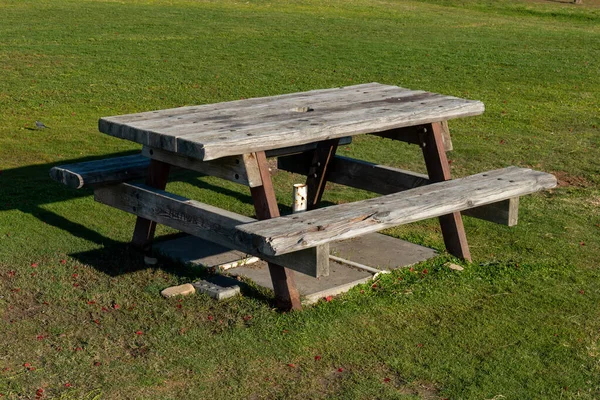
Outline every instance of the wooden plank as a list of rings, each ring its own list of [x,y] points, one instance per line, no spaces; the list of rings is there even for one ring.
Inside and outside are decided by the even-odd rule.
[[[342,156],[335,156],[328,174],[328,181],[339,184],[380,194],[385,195],[402,191],[429,184],[430,180],[427,175],[350,158]],[[511,226],[516,225],[518,220],[518,198],[462,211],[462,214],[500,224]],[[310,164],[310,154],[297,154],[278,158],[278,169],[307,176]]]
[[[125,183],[116,185],[97,187],[94,191],[95,200],[99,202],[182,231],[230,248],[238,250],[261,258],[267,261],[286,265],[287,267],[317,278],[321,269],[317,264],[323,262],[323,255],[320,248],[314,248],[305,250],[288,255],[274,257],[260,254],[252,244],[251,239],[247,235],[241,234],[236,229],[237,225],[255,222],[255,219],[247,217],[163,191],[155,189],[143,184],[130,184]]]
[[[487,172],[453,180],[436,183],[389,195],[357,202],[337,205],[236,227],[242,232],[253,235],[255,243],[262,254],[279,255],[335,241],[354,237],[399,225],[448,214],[525,195],[556,186],[556,178],[550,174],[517,167],[511,167],[503,169]]]
[[[258,169],[261,176],[262,186],[251,188],[251,193],[256,214],[259,220],[266,220],[280,216],[267,162],[266,156],[264,152],[252,153],[254,157],[247,160],[248,164],[254,163]],[[298,310],[302,309],[299,292],[296,287],[294,273],[280,264],[269,261],[268,266],[278,309],[287,310]],[[326,274],[328,274],[328,257],[326,261],[327,269]],[[316,262],[317,267],[320,264]]]
[[[137,248],[145,252],[147,256],[150,256],[152,243],[155,234],[156,222],[150,219],[137,216],[136,222],[132,239],[132,245]],[[164,190],[166,186],[170,169],[170,165],[166,163],[156,160],[150,160],[146,180],[146,184],[151,187],[162,190]]]
[[[396,168],[389,167],[347,157],[336,155],[332,162],[328,176],[328,181],[339,184],[364,190],[380,194],[389,194],[428,184],[429,180],[427,175],[411,172]],[[278,168],[287,171],[304,175],[308,175],[310,162],[310,153],[287,156],[278,158]]]
[[[218,106],[212,105],[157,112],[100,119],[99,128],[103,132],[151,146],[205,160],[215,159],[227,156],[294,146],[341,137],[386,130],[483,113],[483,103],[384,85],[370,85],[365,88],[355,87],[303,93],[294,96],[274,97]]]
[[[243,155],[225,157],[217,160],[205,161],[201,161],[195,158],[184,156],[171,152],[144,146],[142,151],[142,155],[149,158],[154,159],[179,167],[199,172],[205,175],[214,176],[251,187],[258,186],[262,184],[258,170],[254,169],[247,170],[245,166]]]
[[[90,185],[108,184],[141,178],[146,176],[148,167],[150,163],[148,159],[139,154],[128,156],[116,157],[53,167],[50,171],[51,178],[70,187],[77,189]]]
[[[442,128],[440,123],[433,123],[424,128],[423,142],[421,145],[429,178],[433,182],[439,182],[446,181],[451,179],[450,168],[446,156],[443,144],[443,135]],[[471,261],[471,256],[462,219],[460,212],[455,211],[453,213],[439,216],[439,220],[445,245],[448,252],[453,255],[464,260]]]

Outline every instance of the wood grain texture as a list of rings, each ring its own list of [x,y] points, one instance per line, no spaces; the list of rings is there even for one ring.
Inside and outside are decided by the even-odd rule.
[[[257,169],[253,169],[247,170],[244,160],[245,155],[241,155],[225,157],[217,160],[205,161],[201,161],[197,159],[162,150],[144,146],[142,151],[142,155],[149,158],[157,160],[179,167],[199,172],[205,175],[213,176],[251,187],[260,186],[262,183]]]
[[[150,163],[150,160],[140,154],[128,156],[117,157],[53,167],[50,171],[51,178],[60,183],[76,189],[91,185],[107,184],[131,180],[145,177]]]
[[[433,184],[381,197],[353,203],[342,204],[269,220],[238,226],[238,230],[253,235],[255,244],[262,254],[279,255],[315,246],[337,240],[347,239],[399,225],[444,215],[521,196],[556,186],[556,178],[550,174],[517,167],[504,168],[467,177]]]
[[[384,195],[403,191],[431,183],[427,175],[414,172],[367,162],[342,156],[335,156],[326,179],[331,182]],[[518,219],[518,198],[462,211],[462,214],[495,223],[511,226],[517,225]],[[305,175],[309,174],[310,160],[310,153],[292,155],[278,158],[278,169],[294,173]]]
[[[267,261],[281,264],[287,267],[314,277],[319,277],[324,268],[318,264],[323,262],[322,249],[314,248],[305,250],[288,255],[273,257],[260,254],[252,244],[251,237],[236,230],[236,226],[257,221],[252,218],[244,216],[147,186],[143,184],[123,184],[98,187],[94,190],[95,200],[99,202],[150,220],[166,225],[209,241],[259,257]]]
[[[482,103],[431,93],[372,83],[341,88],[320,90],[301,93],[174,109],[103,118],[99,122],[99,131],[118,137],[134,141],[138,143],[204,160],[209,160],[228,156],[301,145],[313,142],[362,134],[480,114],[485,110]]]

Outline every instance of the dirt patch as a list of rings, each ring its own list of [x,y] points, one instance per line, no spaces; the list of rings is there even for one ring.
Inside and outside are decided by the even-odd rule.
[[[437,387],[431,382],[418,381],[404,386],[398,387],[398,389],[402,394],[418,396],[421,399],[428,400],[439,399],[439,391]]]
[[[575,187],[584,188],[591,187],[592,183],[584,177],[570,175],[563,171],[557,171],[552,173],[557,179],[558,183],[558,187]]]

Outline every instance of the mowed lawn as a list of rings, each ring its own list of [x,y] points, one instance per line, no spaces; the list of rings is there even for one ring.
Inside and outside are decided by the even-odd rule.
[[[362,0],[300,1],[105,0],[0,0],[0,399],[551,399],[600,399],[600,2],[587,0],[581,6],[559,1]],[[560,179],[558,189],[521,198],[520,224],[512,228],[464,217],[474,262],[458,273],[443,266],[448,260],[436,220],[404,226],[384,233],[443,251],[439,257],[406,270],[397,271],[339,297],[291,314],[274,311],[271,293],[252,285],[241,297],[218,303],[202,295],[166,300],[158,294],[163,288],[202,277],[203,271],[160,260],[158,268],[148,268],[128,246],[135,217],[94,202],[91,190],[71,190],[50,180],[48,170],[55,165],[134,153],[139,146],[98,133],[97,120],[104,116],[363,83],[378,82],[480,100],[487,106],[483,116],[450,121],[455,150],[449,154],[454,177],[517,164],[553,173]],[[168,190],[252,216],[248,189],[216,179],[178,173]],[[339,153],[401,168],[424,172],[419,148],[372,137],[359,137]],[[282,211],[289,212],[291,183],[299,179],[281,172],[274,175]],[[333,203],[357,200],[369,194],[332,185],[324,199]],[[178,233],[160,226],[157,235],[162,240]],[[42,121],[49,129],[36,129],[35,120]]]

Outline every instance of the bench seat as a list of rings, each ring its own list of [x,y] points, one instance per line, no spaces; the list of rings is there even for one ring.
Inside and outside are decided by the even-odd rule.
[[[362,201],[331,206],[297,214],[241,225],[237,227],[240,232],[251,235],[253,244],[260,253],[272,256],[285,254],[335,241],[351,238],[387,228],[453,213],[529,194],[556,186],[556,178],[551,174],[518,167],[509,167],[503,169],[486,172],[466,177],[419,187],[405,191]]]
[[[145,177],[150,163],[150,159],[140,154],[110,158],[53,167],[50,171],[51,178],[58,182],[75,189],[79,189],[85,186],[116,183]]]

